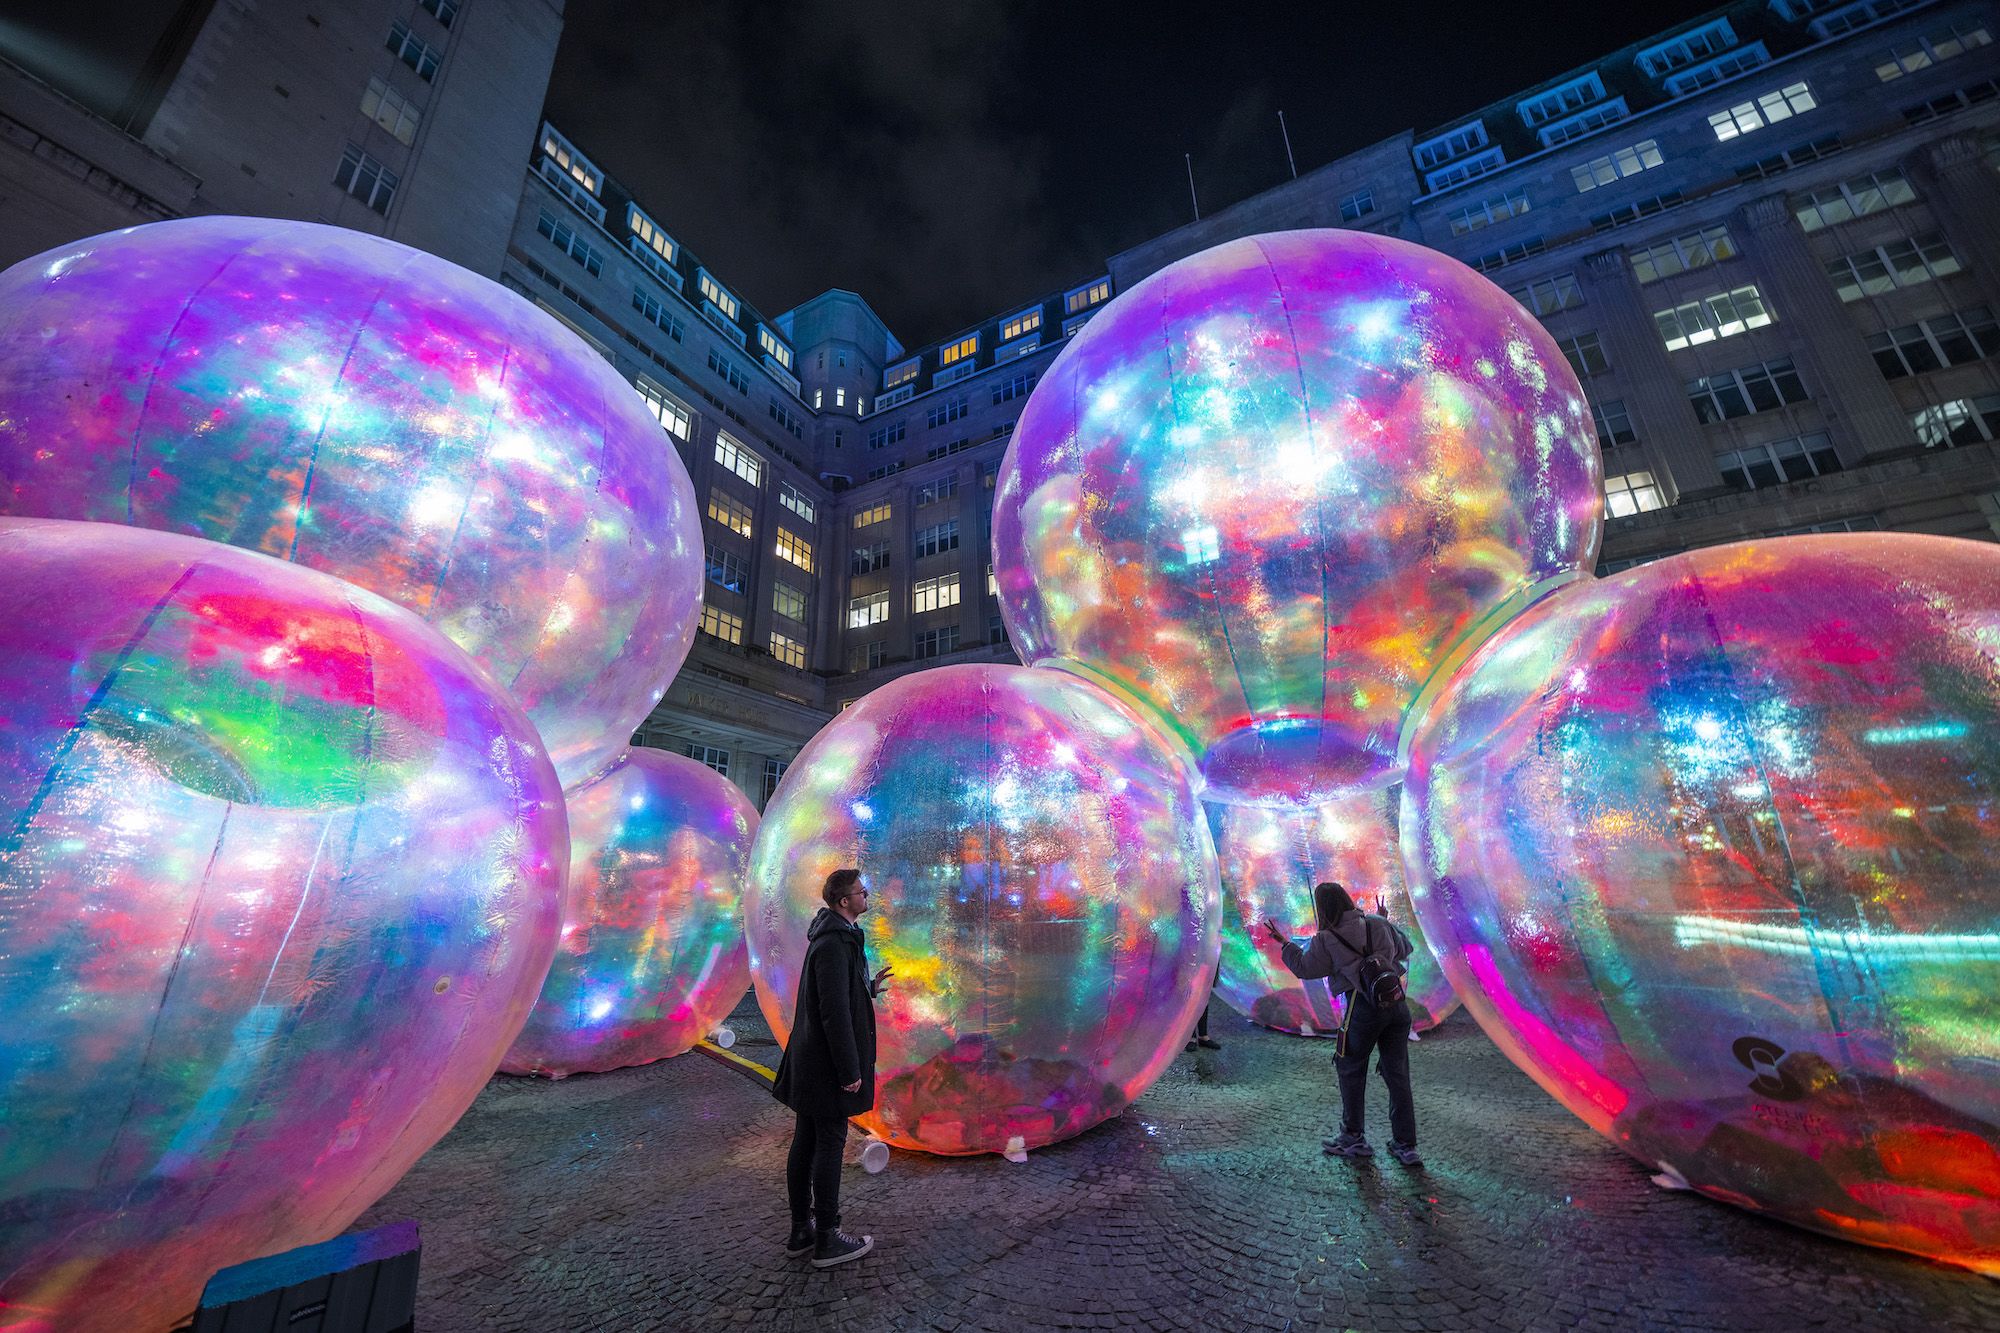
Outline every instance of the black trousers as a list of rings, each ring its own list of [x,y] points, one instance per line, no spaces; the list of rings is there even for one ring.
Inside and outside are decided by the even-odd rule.
[[[788,1155],[786,1173],[792,1225],[797,1230],[811,1217],[822,1234],[834,1230],[840,1223],[839,1194],[844,1148],[850,1122],[844,1117],[819,1117],[800,1112],[796,1113],[794,1135]]]
[[[1342,1103],[1342,1133],[1359,1135],[1365,1132],[1366,1085],[1370,1052],[1379,1052],[1378,1071],[1390,1095],[1392,1137],[1397,1144],[1416,1147],[1416,1127],[1409,1071],[1408,1048],[1412,1022],[1407,1001],[1380,1008],[1359,989],[1347,996],[1345,1053],[1334,1060]]]

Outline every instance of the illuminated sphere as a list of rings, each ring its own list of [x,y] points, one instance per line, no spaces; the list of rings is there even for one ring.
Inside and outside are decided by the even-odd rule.
[[[567,796],[571,836],[570,899],[554,964],[530,1019],[500,1065],[504,1072],[556,1076],[643,1064],[683,1053],[714,1030],[742,998],[750,983],[739,908],[758,816],[748,798],[731,781],[695,760],[651,749],[631,748],[604,774]]]
[[[473,656],[526,710],[568,786],[608,765],[657,701],[691,644],[702,582],[698,511],[684,465],[637,395],[602,357],[532,304],[493,282],[416,249],[343,228],[265,219],[205,217],[148,225],[83,240],[14,265],[0,277],[0,513],[111,522],[210,538],[335,574],[411,609]]]
[[[791,1029],[807,931],[829,872],[856,865],[874,892],[864,926],[870,970],[893,966],[889,989],[878,1003],[877,1105],[857,1121],[893,1145],[948,1155],[1030,1149],[1068,1137],[1120,1112],[1158,1077],[1179,1050],[1207,998],[1219,947],[1217,867],[1190,770],[1147,722],[1098,687],[1069,674],[998,665],[958,665],[907,675],[879,688],[838,715],[801,753],[763,814],[744,910],[753,979],[764,1014],[782,1041]]]
[[[165,1328],[190,1311],[216,1268],[334,1236],[381,1196],[472,1102],[531,1009],[555,948],[569,844],[558,780],[530,723],[465,655],[408,611],[323,574],[207,541],[110,525],[0,519],[0,1015],[0,1310],[65,1330]]]
[[[1394,787],[1340,798],[1309,809],[1210,804],[1207,809],[1222,875],[1223,941],[1215,994],[1242,1015],[1267,1027],[1303,1035],[1332,1036],[1343,1020],[1345,1004],[1322,979],[1300,980],[1283,965],[1282,952],[1261,927],[1267,917],[1303,944],[1317,929],[1312,889],[1324,879],[1341,883],[1364,909],[1382,914],[1406,931],[1414,947],[1406,963],[1405,987],[1415,1029],[1436,1027],[1458,1004],[1429,949],[1409,903],[1397,838],[1398,789]]]
[[[1363,233],[1317,229],[1251,237],[1220,245],[1155,273],[1096,313],[1045,373],[1022,413],[998,476],[992,531],[1000,608],[1022,660],[1088,671],[1152,705],[1201,759],[1209,800],[1304,805],[1395,779],[1404,714],[1451,653],[1540,591],[1592,565],[1601,527],[1600,463],[1588,407],[1575,376],[1543,327],[1496,286],[1448,257],[1411,244]]]
[[[1489,640],[1415,735],[1402,820],[1414,905],[1456,991],[1507,1055],[1580,1117],[1629,1153],[1712,1196],[1824,1232],[2000,1273],[2000,548],[1908,534],[1793,537],[1696,551],[1561,591]]]

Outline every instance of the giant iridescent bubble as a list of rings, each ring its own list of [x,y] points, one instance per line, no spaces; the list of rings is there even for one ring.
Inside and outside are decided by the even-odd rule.
[[[1459,995],[1511,1058],[1580,1117],[1634,1155],[1709,1194],[1814,1229],[2000,1273],[2000,548],[1925,536],[1799,537],[1697,551],[1560,592],[1489,640],[1415,736],[1403,818],[1412,894],[1433,946]]]
[[[1260,925],[1268,917],[1301,943],[1317,931],[1312,887],[1325,879],[1343,884],[1363,908],[1383,914],[1405,930],[1414,945],[1405,976],[1408,1004],[1417,1030],[1433,1028],[1457,1007],[1457,1000],[1429,950],[1406,893],[1397,832],[1398,789],[1393,787],[1336,799],[1306,810],[1211,803],[1208,813],[1221,871],[1224,928],[1220,971],[1214,992],[1236,1011],[1264,1026],[1305,1035],[1331,1036],[1344,1019],[1344,1004],[1323,979],[1299,980],[1283,965],[1281,951]]]
[[[539,1000],[501,1066],[505,1072],[554,1076],[639,1065],[683,1053],[716,1028],[742,998],[750,982],[739,907],[758,817],[748,798],[730,780],[691,758],[632,747],[605,773],[567,796],[571,837],[570,903],[558,952]]]
[[[358,1216],[459,1118],[527,1016],[555,950],[568,845],[558,778],[527,718],[457,649],[401,607],[323,574],[203,540],[108,525],[0,519],[0,1015],[0,1326],[70,1330],[164,1328],[192,1309],[216,1268],[332,1236]]]
[[[107,521],[207,537],[333,573],[412,609],[478,660],[533,719],[567,786],[609,764],[660,696],[692,641],[702,579],[698,511],[684,465],[631,387],[585,344],[532,304],[489,280],[401,244],[342,228],[264,219],[206,217],[148,225],[81,241],[14,265],[0,281],[0,514]]]
[[[890,988],[878,1005],[877,1104],[860,1122],[894,1145],[951,1155],[1037,1147],[1075,1134],[1121,1111],[1167,1068],[1206,1000],[1219,942],[1216,860],[1188,767],[1146,721],[1098,687],[1065,673],[971,664],[909,674],[879,688],[836,717],[801,753],[765,812],[744,907],[753,978],[764,1014],[782,1040],[791,1029],[806,932],[828,873],[857,865],[874,891],[864,926],[871,968],[894,967]]]
[[[1403,241],[1322,229],[1233,240],[1164,269],[1101,309],[1053,363],[1026,405],[999,474],[992,533],[1001,611],[1023,660],[1085,669],[1150,703],[1201,757],[1209,800],[1302,805],[1394,779],[1405,712],[1452,655],[1543,588],[1591,566],[1600,534],[1600,464],[1586,400],[1552,337],[1500,289],[1450,258]]]

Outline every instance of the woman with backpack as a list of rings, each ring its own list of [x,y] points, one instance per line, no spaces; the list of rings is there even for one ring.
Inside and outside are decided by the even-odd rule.
[[[1378,1070],[1390,1094],[1392,1135],[1388,1151],[1404,1166],[1420,1166],[1408,1061],[1411,1021],[1402,979],[1412,944],[1399,928],[1382,916],[1362,912],[1342,884],[1322,881],[1313,891],[1318,930],[1306,949],[1287,939],[1273,919],[1262,923],[1271,938],[1281,946],[1284,965],[1300,979],[1329,978],[1329,986],[1346,1000],[1343,1025],[1335,1035],[1335,1063],[1342,1106],[1341,1134],[1322,1141],[1327,1155],[1364,1159],[1374,1153],[1364,1133],[1366,1080],[1370,1053],[1379,1049]]]

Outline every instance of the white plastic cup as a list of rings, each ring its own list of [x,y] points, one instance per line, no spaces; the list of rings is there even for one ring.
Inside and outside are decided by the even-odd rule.
[[[736,1035],[729,1026],[720,1026],[714,1033],[712,1039],[715,1045],[725,1050],[733,1047],[736,1041]]]
[[[890,1159],[890,1150],[886,1143],[876,1140],[866,1143],[861,1154],[861,1165],[867,1174],[879,1174],[886,1168]]]

